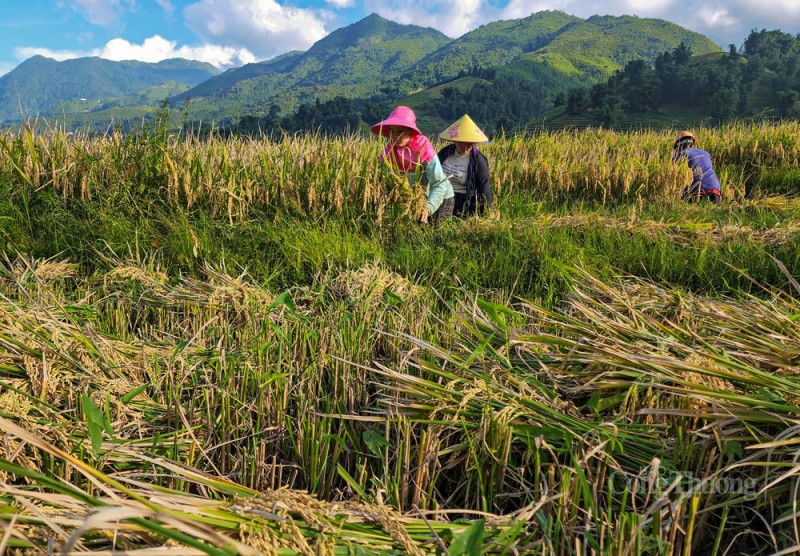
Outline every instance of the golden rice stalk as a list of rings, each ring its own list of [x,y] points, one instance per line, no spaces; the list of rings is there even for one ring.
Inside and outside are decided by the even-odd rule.
[[[388,292],[397,296],[404,301],[412,301],[420,298],[425,291],[422,287],[413,283],[404,277],[384,267],[377,262],[367,264],[356,270],[347,270],[342,272],[331,281],[330,286],[332,290],[337,296],[372,307],[378,305],[384,296]]]

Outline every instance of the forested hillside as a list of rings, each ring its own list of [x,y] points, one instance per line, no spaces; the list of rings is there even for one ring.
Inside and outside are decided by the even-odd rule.
[[[179,59],[167,60],[157,63],[148,63],[136,61],[112,61],[95,57],[74,59],[60,62],[41,56],[34,56],[0,78],[0,121],[20,119],[26,114],[33,116],[51,114],[60,116],[65,103],[78,102],[74,106],[80,110],[94,109],[102,106],[104,102],[171,82],[184,83],[188,87],[202,82],[220,72],[211,64]],[[163,93],[157,103],[176,91],[174,87]]]
[[[280,96],[253,109],[241,118],[233,131],[249,133],[276,130],[294,131],[310,129],[334,132],[366,126],[375,121],[394,104],[407,104],[415,109],[422,127],[430,131],[441,128],[465,113],[471,113],[489,133],[518,129],[551,108],[555,99],[584,84],[604,80],[633,59],[641,59],[652,64],[661,52],[686,44],[700,53],[720,52],[720,48],[705,37],[665,21],[627,17],[595,17],[583,20],[559,11],[545,11],[520,19],[489,23],[441,47],[398,76],[379,75],[370,98],[355,96],[335,86],[315,89],[320,95],[290,110]]]
[[[658,56],[652,66],[641,60],[631,62],[604,82],[593,86],[576,88],[568,96],[561,99],[566,105],[566,116],[584,116],[596,123],[607,126],[619,126],[630,120],[644,120],[668,113],[691,109],[689,117],[714,123],[735,118],[766,117],[794,118],[800,116],[800,38],[783,32],[762,30],[752,32],[744,42],[741,51],[732,46],[728,52],[714,55],[694,56],[691,48],[684,45]]]
[[[309,118],[294,118],[294,112],[311,113],[316,105],[338,97],[348,98],[358,105],[366,103],[406,103],[420,107],[422,120],[437,126],[454,113],[451,98],[440,99],[442,87],[457,78],[479,74],[492,77],[465,91],[462,83],[455,85],[471,99],[468,104],[482,107],[492,129],[511,129],[550,108],[554,95],[583,83],[605,79],[631,59],[643,59],[652,63],[657,55],[682,43],[689,45],[699,53],[719,52],[720,48],[706,37],[665,21],[632,17],[595,17],[583,20],[559,11],[542,11],[525,18],[492,22],[447,43],[423,57],[403,72],[391,73],[397,65],[377,71],[368,64],[362,64],[353,73],[354,61],[348,61],[343,73],[336,61],[339,45],[333,35],[346,37],[354,32],[346,28],[322,40],[304,55],[316,60],[316,50],[325,52],[329,61],[324,79],[318,79],[312,89],[302,85],[288,88],[300,69],[291,70],[279,80],[278,74],[261,76],[213,94],[214,103],[236,102],[253,110],[245,110],[249,120],[260,117],[267,128],[281,115],[288,126]],[[394,29],[397,25],[374,15],[353,26],[361,33],[374,33],[373,28]],[[404,36],[388,46],[403,44],[404,51],[416,46],[416,36]],[[277,81],[288,90],[265,99]],[[359,53],[353,59],[380,57],[380,53]],[[205,86],[203,85],[177,98],[187,98]],[[194,99],[202,106],[207,105],[205,99]],[[437,90],[431,95],[424,92],[431,88]],[[300,110],[297,101],[306,105]]]
[[[406,71],[432,52],[452,41],[437,30],[411,25],[401,25],[373,14],[353,24],[335,31],[313,45],[307,52],[282,59],[280,63],[267,63],[259,67],[259,76],[249,67],[230,71],[216,79],[202,84],[170,100],[178,107],[191,98],[190,112],[193,117],[224,118],[234,114],[266,115],[274,104],[284,114],[295,112],[301,102],[313,102],[317,99],[326,100],[339,96],[355,99],[373,97],[386,81]]]
[[[698,55],[685,43],[657,55],[653,63],[640,59],[631,61],[606,80],[587,87],[581,78],[565,78],[550,66],[523,59],[502,67],[486,69],[476,68],[444,83],[399,99],[395,104],[405,104],[414,108],[425,133],[436,133],[467,112],[490,134],[544,126],[549,128],[597,126],[610,127],[669,127],[719,123],[728,120],[790,118],[800,117],[800,38],[780,31],[752,31],[740,49]],[[392,108],[392,103],[358,103],[341,97],[335,100],[305,104],[294,114],[286,117],[244,118],[234,130],[238,132],[258,132],[271,129],[297,130],[310,129],[334,132],[361,127],[378,120]]]
[[[290,52],[273,59],[232,69],[218,75],[213,72],[193,81],[168,74],[156,80],[140,79],[140,66],[97,59],[78,59],[50,68],[57,62],[34,58],[10,73],[0,84],[14,82],[4,103],[7,119],[19,118],[17,95],[24,99],[29,115],[60,118],[66,113],[68,127],[105,130],[112,122],[127,129],[153,117],[168,96],[172,119],[177,125],[229,126],[237,123],[235,130],[282,130],[321,129],[332,132],[366,125],[389,104],[405,103],[415,107],[422,125],[437,128],[467,111],[475,115],[490,133],[518,128],[550,109],[554,100],[579,86],[603,81],[632,60],[641,59],[650,65],[659,54],[684,44],[698,54],[720,52],[720,48],[704,36],[663,20],[630,17],[593,17],[585,20],[557,11],[543,11],[521,19],[491,22],[453,40],[434,29],[392,22],[374,14],[329,34],[305,52]],[[25,88],[21,88],[23,70],[43,66]],[[61,76],[46,88],[44,81],[54,72]],[[331,115],[323,112],[334,107],[345,111]],[[165,96],[152,98],[159,90]]]

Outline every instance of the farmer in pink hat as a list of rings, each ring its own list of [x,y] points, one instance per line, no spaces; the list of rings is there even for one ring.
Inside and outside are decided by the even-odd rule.
[[[444,172],[435,150],[428,138],[421,134],[416,125],[416,116],[409,107],[399,106],[391,112],[388,118],[372,126],[370,131],[389,139],[380,158],[407,175],[409,183],[413,186],[419,176],[420,185],[426,188],[427,206],[421,217],[421,221],[435,225],[452,216],[454,204],[454,194],[453,189]]]

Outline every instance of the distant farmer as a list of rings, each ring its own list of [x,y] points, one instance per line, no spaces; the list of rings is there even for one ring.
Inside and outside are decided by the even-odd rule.
[[[381,159],[405,174],[410,184],[414,186],[419,176],[419,182],[426,190],[426,207],[420,219],[421,222],[435,225],[452,216],[454,204],[453,189],[444,172],[430,140],[419,131],[416,125],[416,116],[410,108],[398,105],[387,118],[371,127],[372,132],[389,139],[381,155]]]
[[[491,205],[492,201],[488,161],[485,155],[477,148],[476,143],[488,142],[487,136],[483,133],[469,116],[465,114],[438,136],[453,143],[438,151],[438,156],[453,188],[455,198],[454,215],[464,217],[472,216],[477,213],[482,216]]]
[[[690,202],[697,202],[706,199],[715,204],[721,201],[721,189],[719,181],[713,169],[710,154],[704,150],[694,148],[696,137],[690,131],[681,131],[677,136],[674,146],[673,162],[679,162],[686,161],[693,174],[692,183],[684,190],[683,197]]]

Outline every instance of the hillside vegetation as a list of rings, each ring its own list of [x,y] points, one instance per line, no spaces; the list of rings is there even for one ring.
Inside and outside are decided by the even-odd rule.
[[[778,31],[752,31],[745,41],[741,52],[733,48],[727,53],[696,55],[685,45],[659,55],[651,67],[642,60],[632,61],[606,81],[590,87],[576,87],[558,103],[566,107],[564,111],[547,113],[542,119],[552,125],[567,124],[577,119],[591,124],[618,127],[636,121],[654,124],[660,120],[716,123],[737,118],[794,118],[800,115],[800,38]]]
[[[527,55],[506,66],[488,69],[477,68],[436,86],[411,93],[396,102],[415,108],[422,131],[434,136],[466,112],[491,136],[521,130],[598,127],[625,129],[692,127],[740,119],[753,120],[793,118],[800,114],[800,77],[797,70],[800,51],[798,38],[781,31],[752,31],[741,50],[696,54],[685,44],[659,54],[652,65],[641,59],[632,60],[605,80],[588,87],[582,73],[571,79],[565,78],[550,65],[532,61]],[[303,118],[276,117],[247,120],[232,129],[237,132],[313,129],[334,133],[365,126],[384,117],[394,104],[348,102],[346,119],[330,118],[330,108],[344,104],[340,99],[331,104],[326,102],[302,105],[298,112]]]
[[[535,103],[518,108],[492,105],[492,110],[503,112],[489,124],[491,129],[511,129],[546,111],[557,94],[589,82],[605,79],[632,58],[653,61],[656,55],[684,43],[699,53],[719,51],[709,39],[668,22],[630,17],[596,17],[584,20],[556,11],[545,11],[520,19],[491,22],[454,40],[433,29],[394,23],[373,14],[349,26],[334,31],[304,52],[291,52],[270,60],[248,65],[190,82],[177,75],[163,78],[192,85],[186,90],[170,95],[171,108],[186,121],[231,125],[242,119],[258,119],[262,129],[276,128],[282,119],[294,118],[302,105],[311,106],[344,97],[357,105],[401,102],[409,94],[477,72],[499,76],[472,94],[471,106],[490,106],[486,98],[503,97],[515,88],[534,98]],[[164,99],[152,101],[145,97],[137,104],[116,101],[160,83],[121,78],[108,70],[133,71],[122,63],[102,61],[102,71],[98,70],[99,59],[58,63],[32,59],[0,79],[0,102],[7,120],[20,117],[16,94],[25,99],[31,115],[62,117],[62,105],[78,111],[66,120],[72,128],[108,129],[111,118],[127,129],[145,113],[153,114]],[[59,80],[43,94],[33,83],[48,79],[56,71],[72,76],[75,68],[85,68],[87,77]],[[427,108],[421,116],[435,126],[450,117],[441,105]],[[12,97],[2,97],[3,82],[14,83]],[[109,89],[109,83],[127,83],[125,90]],[[294,122],[308,121],[302,114]],[[377,112],[374,106],[365,111]]]
[[[177,59],[153,63],[130,61],[116,62],[99,58],[82,58],[60,62],[41,56],[34,56],[0,78],[0,120],[22,120],[39,115],[61,115],[63,107],[74,101],[101,105],[113,99],[137,93],[151,87],[161,86],[171,81],[193,86],[219,73],[216,68],[207,63]],[[147,104],[153,101],[149,98],[144,98],[138,104]],[[165,99],[166,95],[156,101],[156,106]],[[84,104],[83,109],[94,107]]]
[[[262,66],[270,71],[251,77],[244,69],[226,72],[224,81],[220,78],[212,82],[203,84],[171,100],[178,104],[192,97],[191,114],[203,114],[218,118],[231,113],[231,106],[249,115],[265,114],[271,104],[276,104],[285,112],[291,112],[301,101],[328,100],[336,95],[351,98],[364,98],[373,96],[383,81],[398,75],[452,39],[435,30],[412,25],[403,25],[392,22],[373,14],[360,21],[331,33],[313,45],[308,51],[288,59],[283,59],[280,64],[268,63]],[[237,79],[241,70],[243,79]]]
[[[395,24],[373,14],[360,22],[334,32],[297,58],[293,66],[285,71],[262,75],[211,92],[205,84],[174,99],[179,102],[191,96],[198,105],[188,112],[209,108],[204,117],[213,116],[213,109],[201,97],[211,95],[215,106],[232,103],[242,107],[249,117],[264,117],[270,105],[276,105],[284,116],[296,110],[298,102],[326,101],[339,96],[353,100],[398,101],[411,92],[456,78],[477,69],[502,71],[507,65],[530,86],[560,91],[582,79],[592,81],[607,77],[633,59],[654,60],[656,56],[683,43],[701,53],[720,51],[719,47],[705,37],[668,22],[630,17],[596,17],[584,20],[556,11],[543,11],[526,18],[491,22],[452,41],[429,29]],[[564,60],[565,64],[554,64],[555,57]],[[389,59],[391,64],[378,64]]]
[[[470,70],[477,67],[488,68],[507,65],[527,52],[531,52],[547,44],[570,23],[582,20],[562,12],[542,11],[525,18],[492,22],[467,33],[439,49],[422,60],[419,64],[400,79],[397,85],[398,91],[404,87],[420,87],[454,78],[461,72]]]

